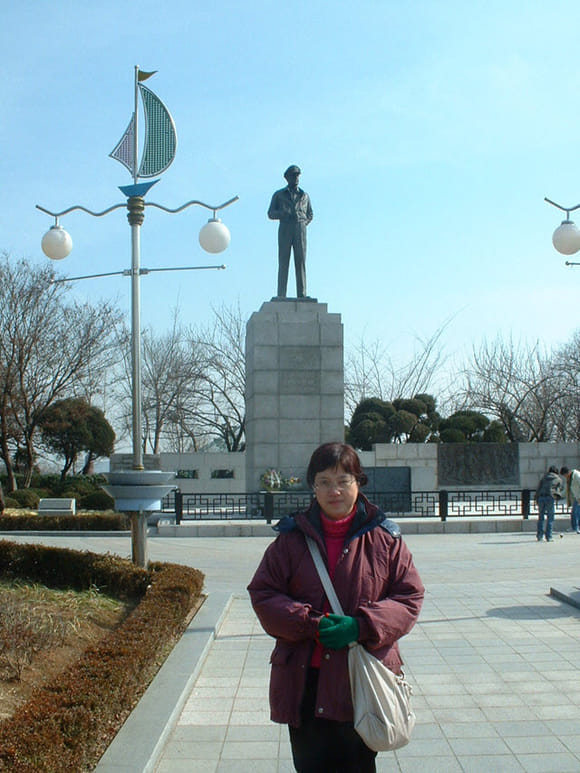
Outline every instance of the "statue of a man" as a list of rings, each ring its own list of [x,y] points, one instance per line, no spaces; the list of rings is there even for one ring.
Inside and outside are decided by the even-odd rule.
[[[301,171],[298,166],[292,165],[285,171],[284,176],[288,183],[287,187],[274,192],[268,212],[268,217],[273,220],[279,220],[278,241],[278,260],[279,258],[277,297],[286,298],[291,247],[293,248],[296,279],[297,298],[307,297],[306,286],[306,228],[313,218],[313,212],[308,194],[298,187],[298,183]]]

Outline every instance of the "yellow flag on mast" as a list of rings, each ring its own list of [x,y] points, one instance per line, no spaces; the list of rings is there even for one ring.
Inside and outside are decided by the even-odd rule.
[[[153,76],[158,71],[147,72],[139,70],[138,73],[138,82],[142,82]]]

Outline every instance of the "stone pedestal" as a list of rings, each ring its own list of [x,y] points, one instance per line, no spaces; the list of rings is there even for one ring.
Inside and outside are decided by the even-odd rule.
[[[268,467],[280,470],[284,476],[298,475],[304,483],[307,464],[314,449],[323,442],[344,440],[344,395],[343,328],[339,314],[328,314],[327,305],[309,299],[272,299],[251,316],[247,326],[246,341],[246,487],[248,491],[258,490],[260,476]]]

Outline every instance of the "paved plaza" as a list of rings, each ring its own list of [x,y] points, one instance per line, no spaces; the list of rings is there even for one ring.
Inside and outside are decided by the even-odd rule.
[[[413,739],[405,749],[378,755],[378,771],[434,773],[516,771],[563,773],[580,769],[580,610],[549,595],[552,586],[572,595],[580,585],[580,536],[571,533],[557,534],[553,543],[537,543],[533,533],[487,533],[478,534],[416,534],[406,537],[426,587],[425,603],[418,625],[401,643],[406,673],[413,686],[417,724]],[[286,729],[268,721],[267,691],[271,640],[258,626],[244,590],[269,539],[261,537],[215,538],[150,538],[149,542],[150,558],[194,565],[206,573],[207,609],[196,618],[134,714],[97,768],[97,773],[152,771],[159,773],[244,771],[278,773],[293,771]],[[33,539],[48,544],[130,555],[130,539],[122,537],[54,537]],[[172,677],[182,669],[182,687],[171,686]],[[196,638],[206,645],[195,648]]]

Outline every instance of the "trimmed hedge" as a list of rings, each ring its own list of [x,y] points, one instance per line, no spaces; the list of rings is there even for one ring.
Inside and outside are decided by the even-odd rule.
[[[58,516],[30,514],[0,515],[0,531],[88,531],[124,531],[130,529],[130,516],[120,513],[89,513],[73,515]]]
[[[38,508],[40,497],[36,491],[29,489],[20,489],[10,493],[10,498],[14,501],[18,502],[18,506],[23,508],[34,509]]]
[[[96,510],[100,511],[113,510],[115,509],[115,499],[108,494],[103,490],[98,491],[94,491],[81,497],[79,501],[77,501],[77,507],[84,510]]]
[[[92,770],[153,677],[178,635],[184,630],[196,599],[201,595],[204,577],[199,570],[175,564],[153,563],[145,570],[122,558],[35,545],[21,545],[0,541],[0,576],[12,579],[17,577],[55,587],[85,589],[96,585],[105,592],[125,600],[134,599],[138,604],[125,621],[100,644],[87,650],[81,660],[67,669],[55,682],[42,688],[9,719],[0,723],[0,769],[28,773],[69,773]]]

